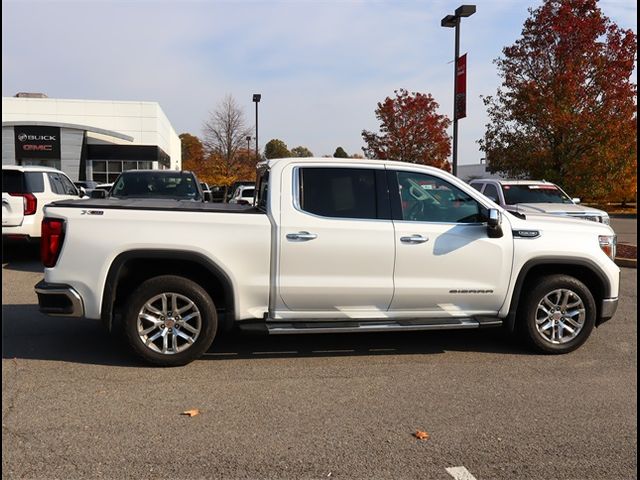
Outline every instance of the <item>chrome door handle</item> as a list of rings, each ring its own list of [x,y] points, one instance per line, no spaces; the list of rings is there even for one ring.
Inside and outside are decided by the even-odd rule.
[[[424,237],[423,236],[418,234],[414,234],[414,235],[402,237],[400,238],[401,242],[411,244],[419,244],[424,243],[428,241],[428,238]]]
[[[317,238],[317,234],[310,233],[305,231],[300,231],[302,232],[286,234],[286,238],[289,240],[296,241],[308,241]]]

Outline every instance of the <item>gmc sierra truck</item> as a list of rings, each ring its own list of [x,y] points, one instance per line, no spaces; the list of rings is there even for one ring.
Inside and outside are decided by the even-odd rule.
[[[391,161],[286,158],[259,163],[254,205],[229,205],[146,199],[93,199],[55,202],[45,207],[41,245],[45,279],[35,286],[42,313],[102,320],[108,329],[121,332],[133,351],[149,363],[162,366],[183,365],[201,356],[211,345],[217,333],[235,327],[278,334],[405,331],[478,328],[502,326],[522,334],[534,349],[543,353],[567,353],[584,344],[594,327],[613,317],[618,302],[619,268],[614,264],[616,237],[608,225],[550,216],[511,214],[462,181],[440,169]]]

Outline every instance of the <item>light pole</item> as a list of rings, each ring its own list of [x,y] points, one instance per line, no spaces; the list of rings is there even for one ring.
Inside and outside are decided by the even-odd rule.
[[[255,131],[256,129],[255,138],[255,143],[256,159],[259,160],[259,156],[258,135],[258,103],[260,102],[261,98],[261,94],[253,94],[253,102],[255,102],[256,122]]]
[[[463,17],[468,17],[476,12],[476,5],[462,5],[455,10],[455,15],[446,15],[441,21],[441,27],[455,28],[455,48],[454,71],[454,90],[453,113],[453,141],[452,164],[452,172],[454,176],[457,174],[457,154],[458,120],[458,111],[456,97],[457,90],[456,86],[459,55],[460,29],[460,19]]]

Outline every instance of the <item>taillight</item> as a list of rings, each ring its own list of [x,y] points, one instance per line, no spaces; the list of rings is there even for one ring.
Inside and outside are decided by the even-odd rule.
[[[61,250],[64,238],[64,220],[52,218],[44,218],[41,227],[41,258],[43,265],[47,268],[54,267],[58,259],[59,254]]]
[[[16,197],[23,197],[23,215],[27,216],[28,215],[32,215],[36,213],[37,207],[37,198],[31,193],[9,193],[9,195]]]

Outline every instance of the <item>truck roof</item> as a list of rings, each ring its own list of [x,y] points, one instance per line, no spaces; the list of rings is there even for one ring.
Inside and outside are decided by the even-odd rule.
[[[415,166],[428,169],[437,172],[443,172],[443,170],[432,166],[389,160],[372,159],[366,158],[362,159],[358,158],[345,158],[323,157],[287,157],[289,158],[270,159],[260,163],[258,167],[266,165],[269,169],[281,162],[310,163],[325,163],[364,164],[381,164],[403,168],[409,166]]]
[[[33,165],[26,166],[16,165],[3,165],[2,168],[4,170],[12,170],[24,172],[52,172],[61,173],[60,170],[52,167]]]

